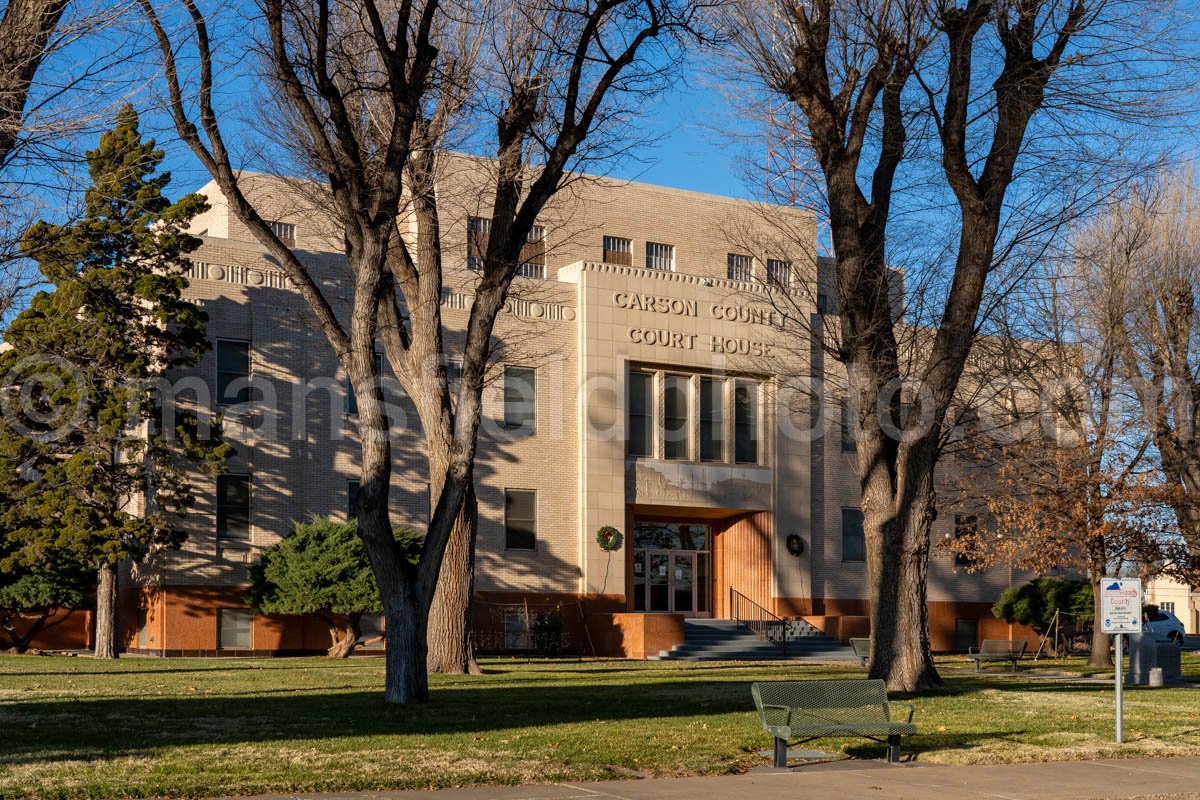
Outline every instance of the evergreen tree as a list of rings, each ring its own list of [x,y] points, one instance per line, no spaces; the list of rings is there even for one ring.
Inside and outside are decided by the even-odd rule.
[[[330,657],[347,658],[353,651],[360,633],[360,620],[365,612],[382,612],[383,607],[365,547],[358,534],[356,521],[342,522],[315,516],[303,523],[296,522],[292,534],[265,550],[260,559],[249,571],[250,585],[247,603],[258,612],[315,616],[324,621],[330,630],[331,646],[327,652]],[[395,539],[413,564],[417,562],[421,545],[419,537],[408,529],[398,528],[394,530]]]
[[[96,573],[88,565],[68,559],[47,559],[37,566],[24,566],[9,559],[20,543],[5,535],[0,537],[0,647],[17,652],[24,652],[35,638],[46,629],[63,621],[74,611],[89,607],[92,603],[96,585]],[[68,612],[52,622],[53,614],[62,611]],[[0,499],[6,507],[10,505],[5,497]]]
[[[0,373],[7,373],[5,421],[0,436],[0,487],[14,500],[0,515],[11,553],[5,560],[8,569],[39,569],[54,563],[85,563],[97,572],[96,657],[117,657],[117,566],[125,560],[141,561],[157,549],[179,546],[184,536],[177,524],[194,501],[188,474],[197,468],[216,474],[229,451],[215,426],[201,439],[195,414],[179,412],[168,427],[160,425],[162,401],[156,382],[171,368],[194,363],[207,347],[205,313],[183,297],[185,256],[201,243],[186,232],[190,219],[207,208],[202,196],[191,194],[174,203],[162,194],[171,175],[157,172],[164,153],[140,135],[137,113],[128,105],[119,112],[115,127],[101,136],[99,147],[86,153],[93,185],[86,191],[83,217],[71,225],[34,224],[21,243],[53,289],[37,294],[4,335],[11,348],[0,357]]]

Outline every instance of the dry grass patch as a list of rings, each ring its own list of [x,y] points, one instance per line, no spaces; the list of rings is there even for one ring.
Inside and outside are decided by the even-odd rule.
[[[765,762],[770,743],[759,727],[747,687],[751,681],[863,676],[858,668],[786,664],[683,664],[605,661],[493,660],[482,677],[433,677],[434,699],[428,706],[397,708],[382,704],[382,662],[368,658],[336,663],[318,659],[234,660],[124,660],[108,664],[85,659],[0,657],[0,798],[199,797],[256,793],[415,788],[737,772]],[[1098,757],[1200,754],[1200,693],[1187,688],[1127,693],[1127,747],[1112,746],[1112,693],[1110,687],[1056,683],[1035,678],[953,673],[943,690],[913,696],[920,733],[904,746],[918,760],[945,763],[987,763]],[[880,757],[883,748],[863,740],[821,740],[813,745],[855,757]],[[1200,659],[1188,655],[1188,670],[1200,674]]]

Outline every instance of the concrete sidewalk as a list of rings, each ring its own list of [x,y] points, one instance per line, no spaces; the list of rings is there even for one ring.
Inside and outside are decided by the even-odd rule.
[[[860,800],[975,800],[979,798],[1017,800],[1085,800],[1139,798],[1200,799],[1200,758],[1111,760],[984,766],[896,765],[872,761],[845,761],[804,766],[789,771],[760,769],[745,775],[672,779],[627,780],[516,787],[485,787],[428,791],[399,791],[348,793],[302,793],[262,796],[257,800],[292,800],[299,797],[317,800],[557,800]]]

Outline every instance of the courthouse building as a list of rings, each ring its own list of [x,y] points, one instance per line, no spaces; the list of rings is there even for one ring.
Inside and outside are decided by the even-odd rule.
[[[835,638],[867,634],[867,581],[852,432],[843,424],[838,375],[816,340],[836,308],[826,261],[817,275],[815,220],[805,212],[655,186],[596,178],[577,182],[538,223],[497,329],[476,472],[480,511],[475,616],[477,645],[485,652],[526,649],[529,618],[550,610],[562,615],[572,650],[642,658],[681,640],[687,617],[732,617],[738,606],[808,621]],[[188,293],[208,314],[212,348],[195,367],[177,375],[179,397],[225,414],[225,433],[238,449],[225,476],[198,479],[199,503],[186,520],[187,542],[126,577],[125,612],[130,649],[163,655],[315,651],[329,646],[326,627],[312,620],[252,614],[243,599],[248,566],[298,520],[314,514],[345,518],[354,506],[358,472],[354,401],[337,360],[297,291],[209,185],[210,211],[194,223],[205,244],[192,255]],[[487,162],[456,158],[439,185],[447,276],[442,302],[446,325],[459,334],[467,322],[480,247],[488,232]],[[251,199],[307,264],[334,303],[344,302],[352,286],[335,227],[298,185],[261,177],[249,183]],[[930,570],[930,618],[935,650],[964,649],[988,635],[1008,636],[989,608],[1013,578],[1006,569],[970,576],[952,557],[935,551]],[[428,481],[416,415],[380,357],[386,399],[391,407],[395,462],[391,501],[396,523],[422,529],[428,513]],[[966,511],[943,507],[934,534],[939,539],[976,520]],[[602,550],[596,534],[605,525],[621,531],[621,548]],[[824,403],[812,402],[812,385],[824,386]],[[449,338],[451,372],[460,338]]]

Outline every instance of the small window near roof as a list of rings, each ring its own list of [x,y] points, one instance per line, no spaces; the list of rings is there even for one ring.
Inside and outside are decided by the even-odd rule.
[[[604,235],[603,240],[603,262],[616,265],[632,266],[632,243],[630,239]]]
[[[731,253],[727,255],[727,278],[734,281],[747,282],[751,281],[753,277],[753,260],[751,256]]]
[[[545,240],[545,231],[544,227],[536,225],[531,228],[521,252],[517,275],[537,279],[545,279],[546,275]]]
[[[664,271],[674,271],[674,245],[647,241],[646,248],[646,268],[651,270]]]
[[[484,258],[487,252],[491,225],[491,220],[487,218],[469,216],[467,222],[468,247],[467,258],[467,268],[474,271],[482,271],[484,267]]]
[[[786,289],[791,287],[792,266],[790,261],[777,259],[768,259],[766,266],[766,272],[767,284]]]
[[[295,224],[278,221],[272,221],[268,224],[275,235],[284,245],[290,248],[294,248],[296,243],[295,234]]]

